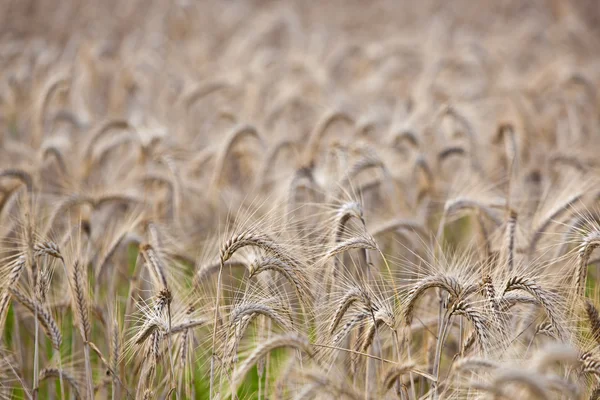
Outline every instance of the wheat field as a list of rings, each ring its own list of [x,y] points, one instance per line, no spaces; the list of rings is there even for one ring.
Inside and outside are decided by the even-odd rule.
[[[600,252],[600,98],[600,5],[594,0],[321,1],[0,0],[0,399],[361,399],[541,399],[600,399]]]

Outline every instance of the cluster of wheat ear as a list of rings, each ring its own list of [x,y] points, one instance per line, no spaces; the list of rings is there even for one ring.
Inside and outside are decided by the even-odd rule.
[[[599,399],[600,392],[600,255],[594,252],[600,245],[600,12],[594,1],[341,1],[63,1],[7,0],[0,3],[0,398],[57,399]]]

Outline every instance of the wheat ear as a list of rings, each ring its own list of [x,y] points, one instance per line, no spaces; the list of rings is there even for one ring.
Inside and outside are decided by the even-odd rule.
[[[403,317],[408,324],[411,324],[415,305],[420,296],[428,289],[435,287],[446,290],[453,298],[458,298],[461,294],[463,290],[461,285],[458,280],[452,277],[444,275],[437,275],[424,278],[414,285],[412,289],[409,291]]]
[[[14,297],[16,301],[17,301],[35,315],[37,309],[37,318],[48,337],[51,341],[52,345],[55,349],[59,350],[62,342],[62,336],[58,325],[48,310],[44,307],[14,287],[9,288],[10,295]]]
[[[268,353],[277,348],[288,347],[294,348],[303,352],[310,356],[313,354],[307,339],[297,334],[288,333],[288,334],[275,336],[259,345],[244,361],[236,371],[233,378],[234,388],[236,388],[249,371],[256,363],[259,359],[263,357]]]
[[[563,340],[565,336],[564,331],[558,320],[557,312],[554,307],[551,294],[542,288],[529,278],[515,276],[514,278],[509,279],[504,290],[505,293],[515,290],[524,290],[538,300],[540,304],[544,309],[552,325],[556,331],[559,339]]]

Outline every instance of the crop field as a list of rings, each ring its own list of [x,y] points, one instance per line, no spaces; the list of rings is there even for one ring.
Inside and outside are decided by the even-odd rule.
[[[422,0],[288,0],[121,0],[0,0],[0,399],[53,400],[128,399],[275,400],[293,399],[408,400],[427,399],[556,400],[600,399],[600,231],[600,4],[595,0]]]

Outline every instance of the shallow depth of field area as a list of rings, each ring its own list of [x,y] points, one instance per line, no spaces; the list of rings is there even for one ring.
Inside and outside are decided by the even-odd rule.
[[[0,2],[0,399],[54,400],[123,399],[352,399],[356,400],[479,399],[600,399],[600,223],[600,5],[593,0],[375,1],[7,0]]]

